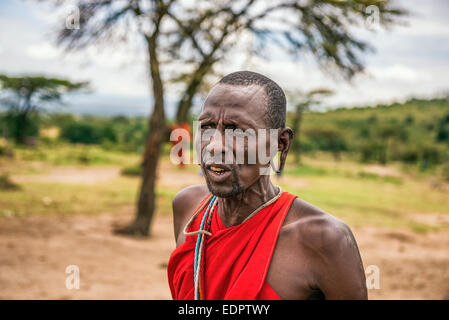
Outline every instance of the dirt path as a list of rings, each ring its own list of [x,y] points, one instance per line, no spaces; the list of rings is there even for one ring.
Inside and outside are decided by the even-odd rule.
[[[96,184],[96,183],[109,181],[120,176],[120,168],[113,166],[103,166],[105,167],[97,166],[93,167],[73,166],[62,166],[60,167],[54,167],[48,170],[44,173],[31,175],[29,174],[18,174],[11,177],[13,181],[17,183],[36,182],[55,183],[78,184]]]
[[[44,217],[17,218],[3,219],[0,225],[0,298],[31,299],[164,299],[170,298],[166,277],[165,265],[174,246],[172,239],[170,220],[166,218],[156,219],[154,229],[154,237],[150,240],[136,240],[112,234],[113,223],[129,223],[130,216],[116,217],[105,216],[89,217],[52,218]],[[80,272],[80,290],[66,290],[65,280],[68,275],[65,271],[68,265],[78,265]]]
[[[56,167],[45,168],[45,172],[36,174],[15,174],[11,175],[11,179],[16,183],[37,182],[75,184],[93,184],[111,181],[120,177],[121,168],[117,166],[93,166],[89,167],[83,166],[62,166]],[[158,184],[163,187],[181,189],[194,184],[204,184],[204,179],[200,174],[187,169],[182,169],[165,161],[160,164],[158,176]]]
[[[157,217],[153,229],[153,238],[149,240],[132,239],[112,234],[113,224],[129,222],[130,214],[117,216],[104,215],[93,217],[79,216],[62,218],[46,217],[9,218],[1,220],[0,227],[0,298],[29,299],[170,299],[166,275],[166,264],[174,245],[172,234],[171,219],[167,217]],[[436,233],[423,236],[407,231],[396,231],[372,228],[353,229],[364,261],[365,269],[369,265],[378,265],[380,272],[380,290],[369,290],[370,299],[449,299],[449,233]],[[66,275],[65,270],[68,265],[77,265],[80,269],[80,290],[67,290],[65,284]]]
[[[369,290],[369,299],[449,299],[449,232],[436,232],[425,235],[420,235],[408,230],[398,230],[367,227],[353,230],[358,243],[365,269],[370,265],[375,265],[379,267],[380,275],[380,289]]]

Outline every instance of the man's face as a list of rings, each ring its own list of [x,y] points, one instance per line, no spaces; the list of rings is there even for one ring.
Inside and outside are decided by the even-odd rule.
[[[257,85],[245,86],[238,86],[219,84],[212,89],[206,99],[201,113],[198,119],[200,123],[200,131],[203,138],[200,145],[202,157],[201,165],[209,189],[213,194],[224,198],[236,196],[248,188],[259,179],[261,169],[267,167],[267,164],[261,164],[258,157],[253,161],[248,161],[250,155],[257,155],[257,137],[237,139],[231,137],[232,144],[226,143],[226,135],[239,128],[244,132],[254,131],[257,135],[260,129],[268,129],[266,121],[267,105],[267,98],[263,87]],[[265,146],[265,150],[269,150],[269,129],[265,141],[261,141]],[[243,153],[244,157],[243,161],[236,161],[236,156]]]

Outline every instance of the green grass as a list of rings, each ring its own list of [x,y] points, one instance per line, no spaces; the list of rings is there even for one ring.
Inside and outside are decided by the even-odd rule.
[[[0,211],[9,212],[9,215],[19,216],[40,215],[60,215],[62,216],[76,214],[97,214],[109,212],[116,212],[119,208],[127,205],[131,205],[135,197],[135,193],[137,185],[134,181],[127,181],[124,179],[117,179],[111,183],[90,185],[55,183],[39,183],[29,182],[22,184],[22,190],[13,192],[3,192],[0,195]]]
[[[103,213],[114,214],[125,211],[133,211],[141,178],[122,176],[110,181],[91,184],[59,183],[51,182],[26,182],[18,184],[2,177],[8,177],[8,174],[29,175],[45,174],[54,167],[75,166],[103,167],[108,166],[129,166],[140,161],[140,156],[136,154],[107,151],[98,146],[60,144],[56,146],[41,146],[37,148],[18,147],[14,149],[14,159],[0,158],[0,167],[5,172],[1,172],[0,185],[3,181],[5,186],[0,193],[0,217],[40,215],[55,215],[62,216],[78,214],[94,215]],[[157,191],[157,214],[165,214],[171,211],[171,199],[178,190],[164,190]],[[14,185],[14,188],[5,187]]]
[[[306,177],[315,176],[322,176],[329,175],[330,171],[325,169],[321,167],[311,166],[312,165],[302,164],[304,165],[287,167],[283,173],[283,174],[287,175],[300,176],[308,176]]]
[[[133,153],[129,153],[109,151],[95,145],[67,144],[62,143],[55,145],[47,145],[36,148],[22,147],[16,147],[14,150],[16,159],[26,161],[36,161],[58,166],[63,165],[127,165],[138,162],[140,155]]]
[[[135,178],[124,178],[121,177],[105,183],[99,183],[90,185],[80,184],[48,183],[30,183],[22,184],[20,190],[12,191],[2,191],[0,194],[0,217],[17,216],[44,215],[66,216],[78,214],[86,215],[107,214],[118,214],[124,211],[134,211],[133,207],[137,198],[137,194],[139,185],[139,179]],[[165,189],[157,191],[157,214],[169,214],[171,211],[171,200],[178,190]]]
[[[323,175],[318,169],[319,175],[309,175],[311,165],[307,165],[306,174],[301,177],[301,169],[291,169],[287,172],[295,173],[298,178],[306,181],[306,186],[296,188],[289,178],[290,185],[284,183],[280,179],[280,184],[284,189],[317,206],[329,213],[343,220],[352,226],[372,225],[390,227],[406,227],[419,232],[445,228],[433,227],[422,223],[418,223],[410,218],[410,214],[422,214],[439,212],[449,214],[449,198],[444,191],[431,188],[430,183],[412,179],[387,176],[383,177],[370,173],[355,171],[357,174],[347,174],[349,169],[331,169],[329,174]]]
[[[318,155],[315,158],[303,158],[304,165],[296,166],[290,160],[283,176],[280,180],[273,178],[284,189],[317,206],[329,213],[343,220],[351,226],[362,226],[405,227],[420,233],[436,230],[448,230],[448,226],[434,226],[415,221],[411,215],[433,213],[449,214],[449,198],[443,189],[433,188],[429,180],[422,176],[417,177],[411,174],[403,173],[399,176],[382,176],[366,171],[363,165],[355,162],[345,161],[337,163]],[[35,181],[19,183],[18,188],[0,190],[0,217],[43,215],[63,216],[81,214],[87,215],[128,213],[133,212],[141,177],[121,175],[109,181],[90,184],[59,183]],[[23,148],[16,150],[16,158],[12,161],[7,159],[9,172],[23,176],[43,173],[56,166],[66,166],[80,165],[71,155],[79,148],[83,151],[85,146],[73,146],[64,145],[43,151]],[[85,164],[92,168],[110,165],[122,168],[131,167],[141,159],[137,155],[106,151],[94,146],[86,147],[90,154],[94,155],[91,163]],[[171,202],[174,196],[179,190],[159,185],[157,189],[157,215],[166,215],[171,213]],[[196,176],[198,168],[194,165],[184,168]],[[173,170],[171,166],[165,166],[165,170]],[[43,164],[42,169],[32,164]],[[164,156],[161,161],[168,161],[168,157]],[[38,153],[46,153],[41,158]],[[302,183],[295,184],[295,179]]]

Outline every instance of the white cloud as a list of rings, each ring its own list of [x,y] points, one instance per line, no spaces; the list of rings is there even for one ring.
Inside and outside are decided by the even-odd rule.
[[[34,44],[32,44],[26,47],[25,52],[29,56],[34,59],[43,60],[51,60],[56,58],[60,56],[61,54],[61,50],[57,48],[46,42],[42,43]]]
[[[371,67],[367,68],[367,72],[373,74],[375,78],[379,81],[391,80],[395,80],[407,82],[412,82],[416,81],[419,77],[421,78],[427,75],[420,74],[419,76],[415,68],[408,66],[400,64],[395,64],[393,65]]]

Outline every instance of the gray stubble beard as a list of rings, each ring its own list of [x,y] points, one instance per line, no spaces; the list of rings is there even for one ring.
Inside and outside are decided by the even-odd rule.
[[[230,198],[235,197],[240,194],[243,193],[244,189],[242,185],[241,185],[239,181],[237,172],[234,166],[232,169],[232,176],[234,177],[234,181],[232,184],[232,189],[230,192],[224,193],[218,191],[213,188],[207,176],[206,170],[202,165],[202,168],[206,182],[208,188],[211,193],[216,196],[220,198]]]

